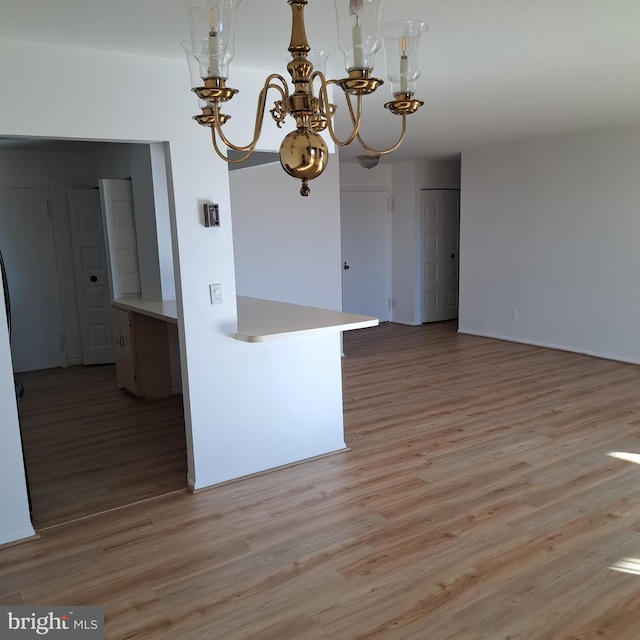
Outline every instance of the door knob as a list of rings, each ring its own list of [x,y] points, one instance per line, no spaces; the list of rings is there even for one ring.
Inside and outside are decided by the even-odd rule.
[[[350,267],[345,260],[343,267],[344,270],[346,270],[350,269]]]
[[[90,281],[93,283],[97,282],[98,279],[97,276],[93,275],[90,277]]]

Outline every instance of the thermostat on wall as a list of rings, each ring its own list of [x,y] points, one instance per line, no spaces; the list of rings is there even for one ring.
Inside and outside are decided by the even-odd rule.
[[[219,208],[218,204],[206,203],[203,205],[204,213],[204,221],[205,227],[220,227],[219,212]]]

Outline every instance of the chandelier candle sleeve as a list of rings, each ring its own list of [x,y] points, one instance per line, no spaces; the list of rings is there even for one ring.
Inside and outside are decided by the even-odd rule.
[[[400,68],[400,92],[406,94],[408,91],[408,70],[407,41],[407,37],[403,35],[401,39],[401,45]]]
[[[209,77],[222,77],[222,73],[220,51],[220,39],[218,38],[218,34],[216,22],[216,7],[209,7],[209,28],[208,47],[210,64],[209,65]]]
[[[354,67],[360,69],[364,68],[364,51],[363,53],[364,44],[361,24],[363,7],[363,0],[350,0],[349,12],[353,22],[352,30],[353,52]]]
[[[286,0],[291,10],[291,35],[286,66],[289,80],[279,73],[269,74],[259,92],[252,139],[244,145],[233,144],[225,134],[224,126],[231,116],[220,111],[239,91],[228,86],[229,64],[234,54],[234,34],[237,9],[242,0],[210,0],[205,7],[189,7],[191,44],[183,44],[189,65],[193,92],[198,96],[201,113],[193,118],[210,130],[213,147],[219,157],[229,163],[243,162],[256,150],[265,115],[269,112],[277,127],[282,127],[288,117],[296,127],[284,136],[279,152],[281,166],[287,174],[302,181],[301,196],[310,194],[309,181],[323,174],[329,158],[328,146],[320,133],[327,134],[337,146],[345,146],[357,141],[369,154],[368,163],[394,151],[402,144],[406,131],[406,117],[419,109],[424,102],[414,98],[415,82],[420,74],[418,55],[419,38],[425,27],[423,22],[409,21],[397,23],[385,36],[387,70],[395,98],[383,106],[400,119],[400,135],[395,143],[383,149],[376,149],[366,144],[360,133],[363,116],[362,99],[375,91],[384,81],[373,76],[374,57],[382,42],[382,0],[334,0],[338,25],[340,47],[344,54],[348,78],[326,79],[324,71],[327,53],[311,49],[306,36],[304,10],[310,0]],[[337,138],[333,122],[337,106],[330,102],[330,86],[337,86],[344,91],[345,113],[352,132],[345,138]],[[223,147],[240,153],[240,158],[229,158]],[[276,96],[271,109],[267,106],[268,96]]]

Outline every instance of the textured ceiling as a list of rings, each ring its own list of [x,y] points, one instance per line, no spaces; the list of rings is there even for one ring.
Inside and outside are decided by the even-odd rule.
[[[452,156],[468,148],[540,136],[608,128],[640,122],[640,0],[405,0],[386,0],[385,21],[405,17],[422,19],[430,25],[423,50],[423,73],[417,91],[426,104],[419,112],[409,118],[409,137],[395,158],[430,158]],[[0,0],[0,37],[173,58],[182,57],[180,42],[188,38],[185,0]],[[290,27],[290,11],[285,0],[245,0],[239,8],[235,65],[283,72]],[[334,9],[332,0],[310,0],[306,12],[308,37],[312,47],[330,52],[329,75],[343,76],[341,55],[337,47]],[[364,135],[374,146],[391,143],[398,121],[380,107],[389,97],[387,84],[367,101]],[[357,147],[342,152],[342,157],[352,157],[360,153]],[[249,99],[253,104],[255,97],[239,95],[235,100]]]

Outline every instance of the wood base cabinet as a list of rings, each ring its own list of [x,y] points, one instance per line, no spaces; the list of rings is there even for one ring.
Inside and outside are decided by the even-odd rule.
[[[171,380],[167,323],[162,320],[138,313],[113,307],[112,312],[112,319],[115,336],[116,368],[118,385],[135,395],[144,398],[156,398],[171,395]]]

